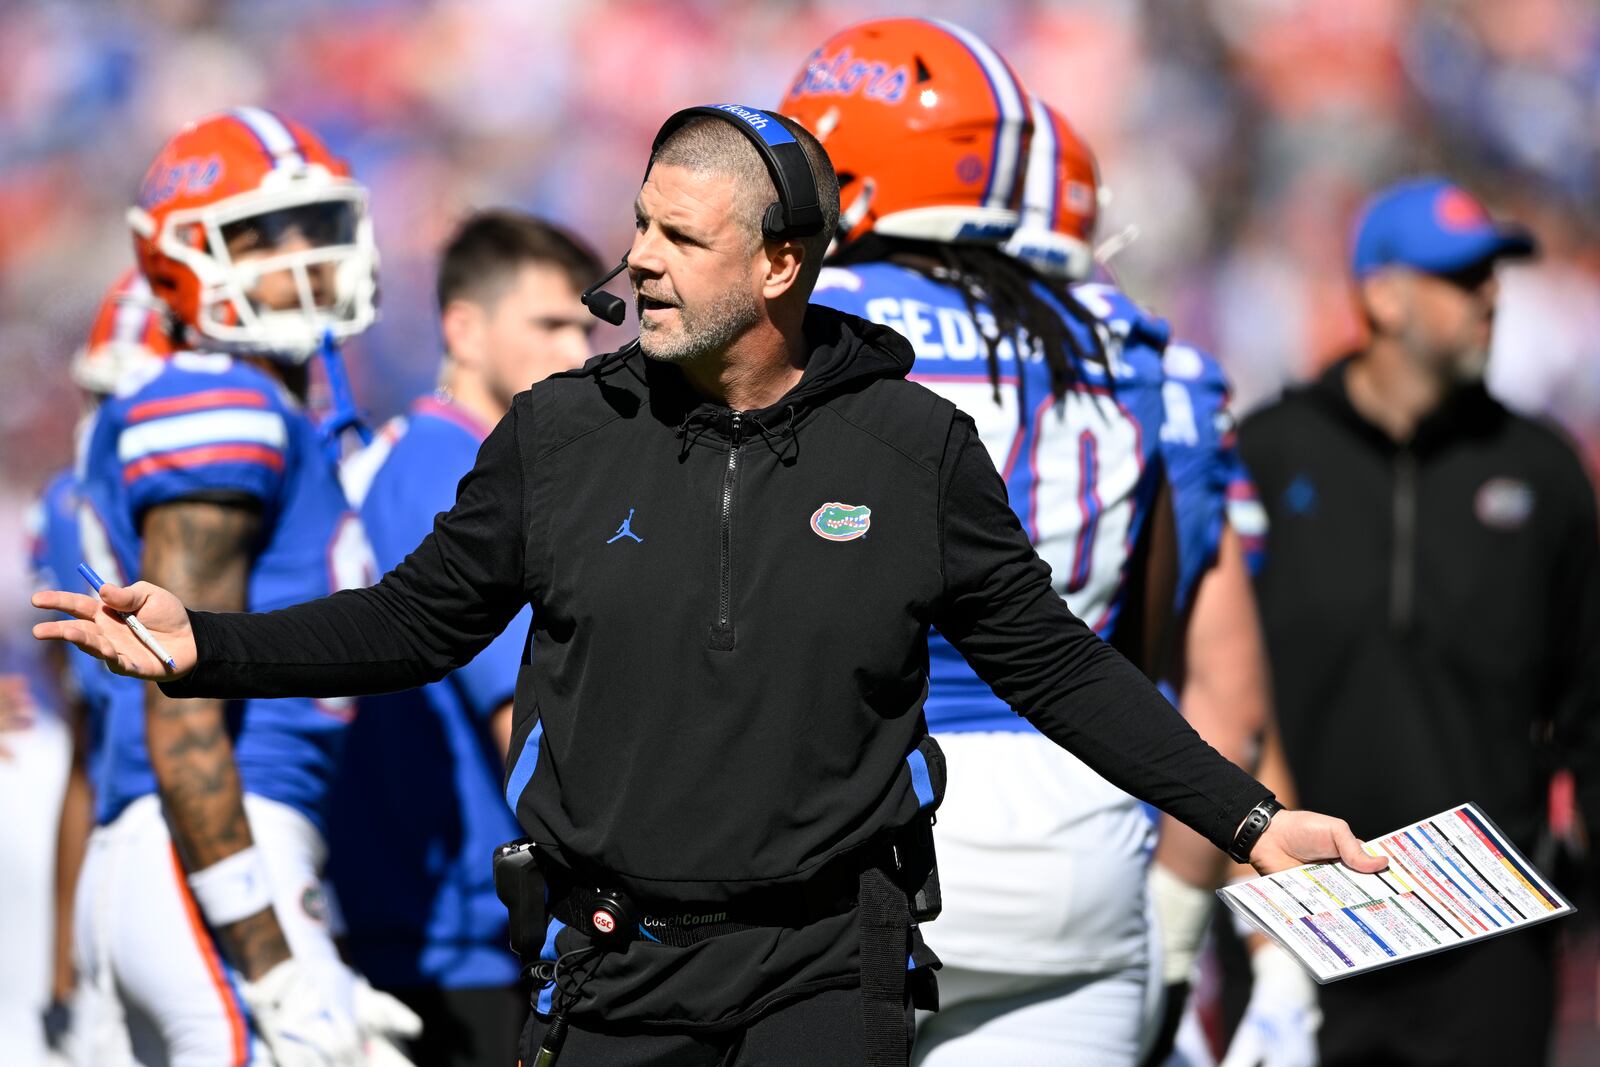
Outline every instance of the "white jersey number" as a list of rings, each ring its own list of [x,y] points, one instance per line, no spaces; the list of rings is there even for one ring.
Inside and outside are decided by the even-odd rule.
[[[1142,464],[1140,428],[1112,397],[1083,383],[1076,384],[1059,403],[1047,396],[1033,412],[1031,442],[1018,417],[1018,395],[1014,380],[1003,379],[998,404],[990,381],[914,375],[915,379],[951,401],[972,418],[991,459],[1013,491],[1013,504],[1025,518],[1027,532],[1042,559],[1051,567],[1053,585],[1075,613],[1093,628],[1101,626],[1121,588],[1133,529]],[[1025,500],[1018,500],[1013,474],[1021,462],[1034,472]]]

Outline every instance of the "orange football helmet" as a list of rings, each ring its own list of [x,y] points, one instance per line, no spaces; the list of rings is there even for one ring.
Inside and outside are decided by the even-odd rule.
[[[942,19],[898,18],[867,22],[837,34],[811,53],[778,109],[818,136],[838,172],[841,186],[841,216],[836,242],[841,246],[867,233],[935,241],[1001,241],[1017,226],[1021,192],[1021,161],[1032,129],[1022,85],[1004,59],[977,36]]]
[[[376,256],[365,188],[352,178],[348,167],[306,128],[265,109],[246,107],[220,113],[188,125],[165,146],[143,179],[137,205],[127,211],[140,269],[153,290],[204,346],[301,362],[316,350],[326,330],[339,339],[360,333],[375,320]],[[288,272],[298,299],[294,308],[268,307],[254,294],[263,277]],[[297,236],[296,248],[276,250]]]
[[[1026,160],[1021,223],[1006,244],[1006,252],[1031,264],[1043,274],[1073,282],[1086,281],[1094,270],[1094,235],[1103,198],[1097,163],[1088,145],[1059,112],[1036,97],[1029,97],[1035,129]]]
[[[103,297],[87,341],[73,356],[70,371],[73,382],[87,392],[101,396],[111,396],[129,373],[148,363],[171,355],[175,348],[172,336],[172,324],[166,305],[155,297],[143,276],[135,269],[128,269]]]

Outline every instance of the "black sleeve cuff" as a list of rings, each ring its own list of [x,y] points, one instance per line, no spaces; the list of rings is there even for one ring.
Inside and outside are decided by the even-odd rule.
[[[214,663],[217,655],[211,620],[215,613],[187,610],[196,650],[196,667],[181,679],[157,683],[163,694],[173,699],[188,699],[217,696],[208,686],[208,675],[215,674]]]
[[[1235,832],[1229,846],[1224,852],[1236,863],[1247,864],[1256,844],[1265,833],[1273,817],[1285,807],[1270,795],[1266,800],[1260,801],[1249,810]]]
[[[1218,849],[1226,854],[1233,845],[1238,829],[1254,808],[1263,802],[1276,799],[1273,792],[1251,778],[1250,784],[1238,795],[1237,800],[1226,805],[1223,821],[1204,834]]]

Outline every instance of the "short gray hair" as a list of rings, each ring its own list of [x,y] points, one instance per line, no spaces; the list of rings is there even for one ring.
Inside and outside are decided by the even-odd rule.
[[[692,119],[670,136],[654,154],[652,164],[680,166],[699,174],[733,177],[736,191],[735,210],[750,239],[751,251],[763,240],[762,219],[767,206],[777,200],[777,190],[757,148],[727,121],[706,116]],[[797,123],[782,115],[774,117],[802,146],[816,186],[823,219],[821,232],[798,240],[805,254],[799,282],[807,295],[814,286],[826,252],[836,231],[839,214],[839,182],[822,143]]]

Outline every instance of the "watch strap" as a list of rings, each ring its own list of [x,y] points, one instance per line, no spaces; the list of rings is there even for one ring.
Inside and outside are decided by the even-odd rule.
[[[1248,863],[1250,854],[1256,843],[1265,832],[1273,817],[1280,811],[1284,810],[1284,806],[1275,799],[1269,797],[1253,807],[1237,830],[1227,855],[1237,863]]]

